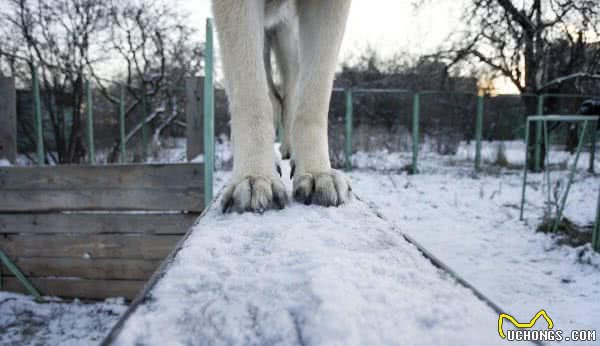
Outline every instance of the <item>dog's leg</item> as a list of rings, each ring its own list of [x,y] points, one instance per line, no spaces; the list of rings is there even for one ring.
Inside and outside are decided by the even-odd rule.
[[[282,88],[283,92],[282,116],[284,132],[280,149],[282,159],[286,159],[290,158],[292,153],[291,140],[292,126],[298,102],[298,84],[300,73],[298,31],[297,18],[291,17],[286,23],[282,23],[274,29],[274,43],[273,48],[275,55],[279,72],[280,72],[283,86]]]
[[[225,82],[232,116],[231,123],[234,158],[233,176],[223,196],[222,205],[224,211],[260,211],[271,208],[283,208],[287,198],[284,186],[276,172],[273,154],[274,132],[272,106],[269,99],[267,82],[263,58],[264,40],[264,1],[214,0],[213,11],[220,45]]]
[[[350,196],[350,188],[349,181],[342,173],[332,169],[329,159],[327,126],[330,97],[338,55],[350,6],[350,0],[304,0],[297,1],[299,20],[300,53],[302,65],[300,84],[299,104],[293,126],[292,145],[296,167],[294,179],[294,199],[307,204],[311,203],[327,206],[336,206],[345,202]]]

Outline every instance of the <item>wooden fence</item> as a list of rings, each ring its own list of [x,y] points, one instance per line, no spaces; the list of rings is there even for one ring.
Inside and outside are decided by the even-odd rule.
[[[78,165],[34,167],[0,167],[0,249],[5,252],[44,295],[97,299],[116,296],[133,298],[203,209],[203,164],[187,164],[82,166]],[[25,291],[5,267],[0,267],[2,278],[2,289],[17,292]]]

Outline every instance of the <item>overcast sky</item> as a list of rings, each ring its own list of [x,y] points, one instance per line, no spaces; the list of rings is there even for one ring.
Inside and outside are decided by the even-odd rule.
[[[384,57],[390,56],[396,53],[407,53],[414,57],[432,52],[443,43],[453,31],[460,29],[460,19],[466,0],[441,0],[429,1],[427,5],[419,10],[415,10],[413,6],[413,0],[353,0],[344,40],[340,57],[340,61],[350,58],[368,47],[374,48]],[[193,25],[200,30],[200,35],[204,36],[204,27],[206,18],[211,16],[211,0],[180,0],[181,4],[190,12]],[[500,92],[514,92],[513,87],[505,82],[500,82],[496,85]]]

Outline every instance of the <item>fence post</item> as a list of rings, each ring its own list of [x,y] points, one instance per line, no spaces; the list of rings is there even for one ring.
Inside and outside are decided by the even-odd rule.
[[[590,173],[594,173],[595,169],[595,156],[596,148],[597,134],[598,122],[600,122],[600,120],[597,120],[595,126],[591,126],[591,142],[590,155],[588,172]]]
[[[352,141],[353,119],[353,97],[351,88],[345,91],[345,106],[346,110],[345,119],[345,151],[346,169],[351,171],[352,167],[351,157],[352,155]]]
[[[599,191],[597,203],[597,207],[595,225],[592,236],[592,246],[595,251],[600,252],[600,191]]]
[[[89,163],[94,165],[95,161],[94,133],[93,124],[93,97],[91,85],[90,81],[86,79],[85,86],[85,95],[87,126],[87,131]]]
[[[146,90],[146,86],[144,81],[142,80],[141,84],[141,88],[142,96],[141,94],[142,110],[142,161],[145,162],[147,158],[148,138],[148,130],[146,120],[148,113],[147,103]]]
[[[412,164],[411,168],[412,170],[411,174],[417,174],[418,170],[418,164],[419,142],[419,128],[420,106],[420,93],[416,92],[414,95],[413,106],[413,123],[412,130],[413,134],[412,145]]]
[[[526,118],[525,139],[525,159],[523,173],[522,188],[519,219],[521,221],[523,221],[524,208],[526,191],[526,187],[528,168],[528,160],[529,154],[528,156],[529,148],[528,150],[529,142],[529,138],[530,122],[527,116]]]
[[[39,81],[37,69],[36,67],[32,66],[32,81],[34,108],[34,121],[36,136],[37,163],[39,165],[45,165],[45,152],[43,138],[43,124],[41,110],[41,101]]]
[[[0,159],[4,158],[13,164],[16,164],[17,150],[17,142],[16,138],[17,134],[16,105],[16,91],[14,78],[10,77],[0,77]]]
[[[189,77],[185,79],[186,109],[186,133],[187,143],[186,150],[187,160],[190,161],[202,154],[204,149],[203,142],[203,89],[204,77]]]
[[[120,137],[120,163],[124,163],[126,159],[126,145],[125,122],[125,88],[122,84],[120,87],[119,100],[119,115]]]
[[[481,144],[482,136],[483,119],[484,111],[484,95],[478,95],[477,106],[476,130],[475,133],[476,140],[475,165],[475,171],[478,172],[480,171],[481,157],[481,152],[482,142]]]
[[[213,197],[213,182],[214,160],[214,106],[213,71],[213,61],[214,57],[213,50],[213,40],[212,19],[209,17],[206,21],[205,59],[204,97],[204,186],[205,206],[209,205]]]
[[[534,172],[539,172],[541,169],[541,146],[542,122],[537,121],[536,124],[535,136],[534,167]],[[544,115],[544,100],[545,94],[540,94],[542,95],[538,95],[537,115]]]

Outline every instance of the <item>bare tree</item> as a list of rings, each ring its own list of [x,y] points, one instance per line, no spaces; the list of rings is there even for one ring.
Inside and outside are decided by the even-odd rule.
[[[452,65],[460,62],[483,63],[493,75],[507,78],[523,94],[536,94],[559,89],[568,82],[574,83],[577,87],[576,91],[583,91],[580,81],[600,79],[600,44],[596,43],[600,34],[600,7],[595,0],[471,0],[463,16],[467,27],[465,32],[451,40],[452,46],[441,51],[438,55],[448,60]],[[523,97],[528,114],[535,114],[536,106],[534,99]]]
[[[162,125],[162,118],[150,108],[161,105],[164,98],[169,99],[174,88],[186,74],[192,74],[199,66],[201,46],[190,38],[194,31],[186,23],[185,18],[168,1],[156,0],[139,2],[132,0],[116,1],[92,0],[0,0],[0,34],[4,39],[0,39],[0,73],[12,75],[25,87],[31,85],[32,68],[36,68],[39,72],[44,112],[49,119],[52,136],[45,141],[51,140],[57,154],[48,153],[48,159],[57,162],[79,162],[85,157],[87,150],[83,139],[84,81],[91,79],[99,91],[110,102],[116,105],[118,88],[114,80],[126,86],[127,100],[127,118],[139,107],[143,94],[154,101],[144,116],[153,119],[157,127]],[[34,143],[32,123],[20,122],[23,132]],[[110,81],[106,76],[114,77]]]

